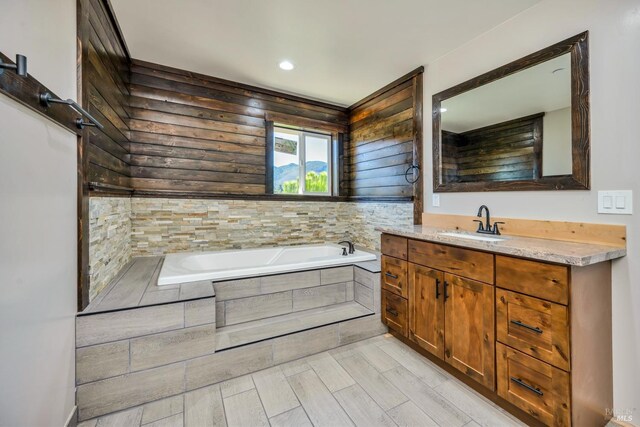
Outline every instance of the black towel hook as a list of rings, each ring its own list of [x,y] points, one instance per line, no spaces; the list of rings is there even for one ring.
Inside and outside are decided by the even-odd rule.
[[[49,107],[51,103],[55,103],[67,105],[83,116],[88,118],[89,122],[84,122],[82,117],[76,119],[75,123],[78,129],[82,129],[86,126],[94,126],[102,130],[105,127],[97,121],[93,116],[81,107],[81,106],[71,99],[64,100],[60,99],[54,99],[49,92],[45,92],[39,95],[40,103],[45,107]]]
[[[5,69],[11,69],[15,70],[18,75],[22,77],[27,77],[27,57],[20,54],[16,54],[16,60],[15,64],[5,63],[0,59],[0,75],[2,75]]]

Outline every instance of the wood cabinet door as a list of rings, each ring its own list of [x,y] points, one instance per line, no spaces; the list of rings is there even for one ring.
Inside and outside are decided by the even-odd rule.
[[[443,294],[445,301],[445,360],[454,367],[485,386],[491,390],[495,389],[494,373],[495,355],[494,310],[494,287],[480,282],[445,273]]]
[[[443,293],[444,281],[444,273],[427,267],[409,263],[408,267],[409,299],[409,338],[423,348],[441,359],[444,357],[444,297]]]

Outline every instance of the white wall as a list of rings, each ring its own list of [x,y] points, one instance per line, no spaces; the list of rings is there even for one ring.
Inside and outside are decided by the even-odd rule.
[[[0,426],[63,426],[75,403],[74,320],[76,309],[76,140],[74,135],[0,94],[0,283]],[[28,56],[29,72],[61,97],[76,97],[75,36],[76,19],[75,0],[2,0],[2,13],[0,17],[0,51],[11,58],[18,52]]]
[[[571,108],[564,108],[562,109],[546,112],[543,118],[543,147],[542,151],[543,169],[543,176],[563,175],[572,174],[572,169]]]
[[[628,256],[613,264],[613,346],[614,368],[614,406],[617,411],[634,411],[634,423],[640,422],[640,225],[640,139],[638,130],[640,113],[640,2],[636,0],[544,0],[535,6],[432,63],[427,68],[425,76],[425,111],[430,111],[429,102],[433,94],[487,71],[586,30],[590,31],[592,191],[472,193],[440,194],[440,208],[434,208],[431,202],[432,184],[431,174],[426,174],[426,210],[433,213],[474,214],[482,203],[487,204],[495,216],[627,224]],[[597,215],[597,189],[633,189],[635,197],[634,216]],[[425,114],[425,165],[431,165],[431,123],[429,114]]]

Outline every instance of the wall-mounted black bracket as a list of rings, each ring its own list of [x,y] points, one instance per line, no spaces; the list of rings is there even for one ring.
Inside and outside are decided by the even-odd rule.
[[[27,77],[27,57],[23,55],[17,54],[16,57],[16,63],[14,64],[8,63],[4,63],[0,58],[0,75],[2,75],[5,69],[10,69],[15,70],[18,75],[22,77]]]
[[[51,94],[47,92],[39,94],[39,99],[41,104],[45,107],[49,107],[51,103],[56,103],[61,104],[68,105],[77,112],[83,116],[87,117],[90,122],[84,122],[82,118],[76,119],[75,124],[78,129],[82,129],[86,126],[94,126],[100,129],[105,127],[97,121],[93,116],[81,107],[81,106],[71,99],[64,100],[58,99],[53,98]]]
[[[419,180],[420,174],[420,168],[419,166],[414,164],[414,165],[409,166],[405,172],[404,177],[405,175],[405,179],[409,184],[413,184]],[[414,171],[417,171],[417,176],[413,179],[409,179],[409,176],[408,178],[409,173],[414,173]]]

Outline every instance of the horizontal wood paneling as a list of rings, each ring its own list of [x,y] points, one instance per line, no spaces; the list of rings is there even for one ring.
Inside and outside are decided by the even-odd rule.
[[[346,109],[291,97],[214,78],[141,61],[134,61],[131,67],[130,128],[130,158],[133,188],[137,191],[190,192],[220,194],[265,195],[266,117],[278,117],[280,122],[296,124],[304,123],[308,126],[319,128],[348,128],[348,118]]]
[[[413,185],[405,180],[405,173],[412,164],[417,163],[415,146],[418,130],[415,122],[416,114],[423,107],[416,105],[416,87],[419,83],[413,74],[399,80],[368,97],[353,106],[349,118],[350,127],[349,140],[346,149],[346,172],[349,182],[350,195],[354,197],[366,196],[375,197],[414,197]]]
[[[521,180],[540,178],[542,169],[542,126],[544,113],[541,113],[457,134],[449,131],[442,130],[442,162],[441,169],[443,176],[444,182],[469,182],[492,181]]]
[[[83,144],[88,155],[88,162],[86,166],[86,181],[109,185],[115,185],[127,188],[131,186],[130,178],[131,172],[129,161],[129,134],[128,77],[129,59],[116,27],[105,4],[100,0],[81,0],[81,19],[79,23],[79,37],[82,48],[81,61],[81,85],[82,101],[86,109],[103,125],[105,129],[87,128],[83,135]]]
[[[130,188],[133,194],[166,193],[253,196],[266,195],[266,120],[313,130],[329,131],[342,148],[335,157],[340,175],[337,181],[340,197],[405,198],[413,196],[411,185],[404,180],[404,173],[415,158],[416,76],[423,72],[422,68],[413,71],[349,108],[342,107],[138,60],[130,60],[107,3],[102,0],[81,0],[83,17],[81,24],[83,91],[90,110],[105,126],[103,130],[89,129],[85,132],[88,153],[86,180],[95,184],[90,188]]]

